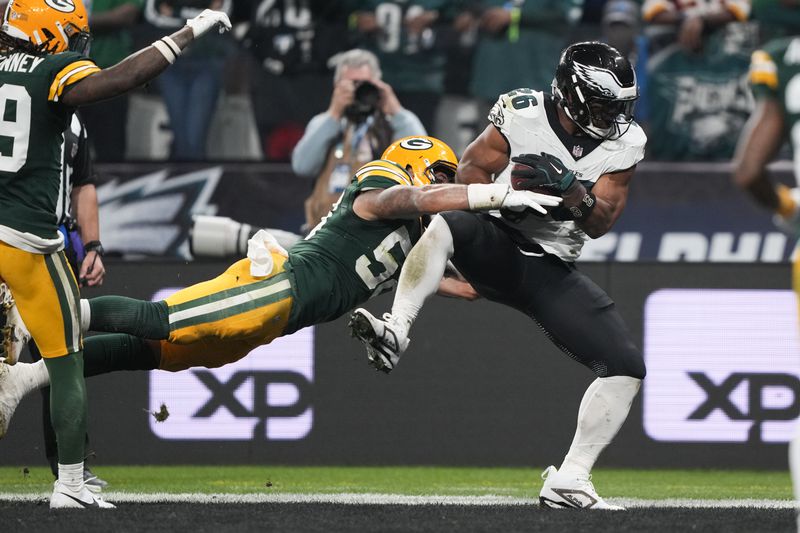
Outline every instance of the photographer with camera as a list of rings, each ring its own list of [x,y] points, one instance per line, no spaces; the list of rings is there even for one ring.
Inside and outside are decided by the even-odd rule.
[[[354,48],[331,59],[335,65],[334,88],[328,110],[314,117],[309,123],[303,136],[294,148],[292,155],[292,169],[298,176],[315,178],[313,192],[305,203],[306,222],[303,229],[307,232],[319,223],[348,184],[355,170],[364,164],[376,158],[395,140],[402,137],[425,135],[426,131],[418,117],[410,111],[402,107],[391,86],[381,80],[381,70],[376,56],[372,52]]]

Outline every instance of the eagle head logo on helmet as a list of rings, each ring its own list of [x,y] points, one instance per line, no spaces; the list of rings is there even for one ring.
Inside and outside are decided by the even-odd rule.
[[[578,125],[587,135],[600,140],[617,139],[625,133],[633,121],[633,112],[638,93],[635,73],[629,61],[614,48],[604,43],[596,42],[584,42],[571,45],[562,52],[552,87],[553,95],[570,119]]]

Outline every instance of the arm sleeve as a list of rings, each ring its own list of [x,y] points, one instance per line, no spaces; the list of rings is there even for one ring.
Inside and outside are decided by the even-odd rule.
[[[332,143],[341,133],[339,122],[326,112],[314,117],[309,123],[302,137],[293,150],[291,161],[293,172],[299,176],[316,178],[324,165],[325,158]]]
[[[755,98],[764,98],[771,99],[778,98],[779,84],[777,66],[769,52],[765,50],[757,50],[752,54],[748,76],[749,82]]]
[[[52,57],[57,57],[50,74],[50,79],[51,83],[48,93],[48,100],[52,102],[59,102],[61,96],[75,84],[81,80],[102,70],[93,61],[77,53],[66,52]]]
[[[374,160],[358,169],[355,174],[356,188],[359,193],[367,190],[384,189],[397,185],[404,185],[411,186],[413,185],[410,177],[403,168],[392,162],[384,160]]]
[[[390,123],[396,139],[409,136],[423,136],[427,135],[426,129],[417,116],[409,110],[404,108],[390,118]]]

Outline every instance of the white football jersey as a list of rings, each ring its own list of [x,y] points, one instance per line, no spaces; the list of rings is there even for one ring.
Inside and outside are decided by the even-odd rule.
[[[519,89],[500,96],[490,111],[489,119],[506,138],[510,146],[510,157],[528,153],[539,154],[543,152],[556,156],[574,173],[589,191],[602,175],[628,169],[637,164],[644,156],[646,136],[641,128],[634,121],[619,139],[602,141],[582,136],[572,136],[565,131],[558,120],[556,106],[549,95],[529,89]],[[517,229],[526,238],[536,243],[549,253],[554,254],[567,261],[573,261],[577,259],[588,236],[572,221],[557,221],[548,215],[544,217],[529,215],[517,224],[503,219],[506,224]],[[496,176],[495,182],[509,184],[512,164],[509,158],[509,165]]]

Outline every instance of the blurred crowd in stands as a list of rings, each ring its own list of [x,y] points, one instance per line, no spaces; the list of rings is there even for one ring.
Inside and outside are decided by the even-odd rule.
[[[371,0],[87,0],[94,37],[91,55],[101,67],[108,67],[161,34],[168,34],[204,7],[228,11],[234,23],[234,31],[191,47],[154,85],[129,96],[84,109],[83,113],[98,161],[147,160],[245,160],[289,162],[311,119],[334,108],[334,72],[341,53],[354,48],[372,51],[378,58],[380,86],[380,98],[391,98],[418,118],[427,133],[442,138],[459,152],[486,124],[486,112],[499,94],[521,87],[549,91],[560,50],[571,41],[604,40],[621,50],[634,61],[642,93],[635,116],[650,134],[648,160],[714,161],[731,159],[739,133],[754,104],[746,82],[750,54],[768,39],[800,32],[800,0]],[[390,121],[398,109],[386,108],[385,118]]]

